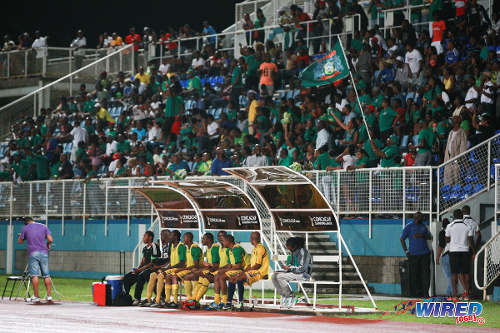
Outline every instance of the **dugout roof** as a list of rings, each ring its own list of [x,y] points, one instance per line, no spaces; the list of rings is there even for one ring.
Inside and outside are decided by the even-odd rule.
[[[318,189],[307,177],[288,168],[283,166],[274,166],[272,167],[245,167],[231,168],[223,169],[227,172],[242,179],[257,192],[259,196],[266,205],[270,212],[276,227],[276,231],[309,232],[338,231],[338,223],[334,211],[325,198]]]
[[[155,208],[162,222],[162,228],[177,229],[198,229],[199,225],[194,226],[194,222],[202,221],[205,230],[260,230],[260,219],[257,211],[252,201],[241,189],[230,183],[204,180],[185,180],[181,181],[153,181],[154,186],[141,188],[135,190],[146,196]]]

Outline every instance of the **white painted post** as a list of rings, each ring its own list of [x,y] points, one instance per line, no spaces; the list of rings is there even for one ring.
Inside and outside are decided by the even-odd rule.
[[[64,225],[65,217],[65,186],[66,182],[63,181],[62,184],[62,199],[61,218],[61,232],[62,236],[64,236],[65,230],[65,223]]]
[[[104,229],[105,236],[108,236],[108,194],[108,187],[106,184],[105,193],[105,231]]]
[[[11,224],[7,226],[7,234],[6,261],[6,274],[12,274],[13,268],[13,264],[14,246],[13,242],[14,236],[13,231],[15,226]]]
[[[85,236],[86,230],[86,215],[85,217],[86,211],[86,183],[84,183],[83,186],[83,203],[82,222],[82,235]]]

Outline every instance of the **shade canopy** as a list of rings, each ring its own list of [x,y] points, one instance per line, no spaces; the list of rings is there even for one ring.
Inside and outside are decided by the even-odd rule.
[[[318,189],[308,178],[286,167],[280,166],[273,167],[250,167],[228,168],[224,170],[233,175],[242,179],[257,192],[268,208],[273,218],[277,231],[305,232],[317,232],[338,231],[338,225],[336,217],[332,208]]]
[[[183,229],[194,227],[195,216],[198,229],[200,220],[205,230],[260,230],[260,221],[258,213],[251,199],[240,189],[233,184],[215,181],[195,180],[187,181],[161,181],[153,182],[154,186],[141,188],[136,190],[146,196],[151,202],[162,219],[162,228]]]

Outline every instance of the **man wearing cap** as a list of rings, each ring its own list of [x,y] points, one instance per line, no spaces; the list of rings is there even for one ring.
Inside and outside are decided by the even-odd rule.
[[[404,61],[403,57],[397,55],[396,60],[396,68],[395,81],[399,82],[403,91],[407,91],[408,85],[409,73],[408,64],[404,63]]]
[[[79,29],[75,38],[71,43],[69,47],[78,49],[74,52],[75,60],[75,65],[76,69],[78,69],[82,67],[84,55],[85,55],[85,52],[79,49],[86,47],[86,38],[83,34],[83,30]]]
[[[224,151],[221,147],[217,147],[216,152],[216,157],[212,163],[211,168],[211,175],[216,176],[229,175],[227,172],[223,171],[223,168],[228,168],[232,166],[232,164],[230,160],[225,157]]]
[[[418,145],[416,146],[418,149],[415,161],[415,166],[427,166],[431,165],[432,159],[432,150],[434,143],[435,139],[435,135],[433,129],[429,126],[429,122],[427,119],[423,119],[422,126],[418,138]]]
[[[34,303],[40,303],[39,292],[39,277],[43,277],[47,293],[47,301],[52,301],[51,292],[51,280],[49,271],[48,252],[53,241],[50,230],[44,224],[36,223],[31,217],[26,217],[23,222],[24,226],[18,238],[18,243],[21,244],[26,240],[28,245],[28,264],[29,272],[33,286],[34,296],[31,300]]]

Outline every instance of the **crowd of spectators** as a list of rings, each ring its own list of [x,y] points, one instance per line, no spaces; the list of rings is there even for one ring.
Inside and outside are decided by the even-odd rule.
[[[327,50],[328,37],[308,44],[303,29],[326,29],[322,22],[305,26],[298,23],[310,19],[297,5],[279,13],[285,23],[292,22],[293,38],[280,46],[267,35],[254,34],[240,50],[242,56],[235,60],[229,52],[219,52],[211,39],[190,57],[164,58],[161,64],[152,61],[147,68],[140,67],[131,78],[121,73],[115,78],[102,72],[94,87],[82,85],[78,94],[61,99],[57,107],[41,110],[40,117],[22,117],[12,129],[12,136],[7,148],[2,149],[1,178],[21,180],[139,176],[224,175],[223,167],[283,165],[299,170],[350,170],[369,167],[418,166],[438,164],[491,137],[497,129],[499,98],[500,38],[497,12],[491,21],[476,0],[467,1],[465,10],[456,11],[457,16],[446,17],[443,2],[433,0],[430,34],[425,26],[415,26],[401,18],[401,27],[382,32],[377,26],[359,31],[344,41],[360,104],[349,79],[331,85],[313,88],[302,88],[297,74]],[[339,15],[333,1],[316,1],[314,19]],[[144,39],[132,28],[124,40],[117,36],[102,35],[103,48],[115,41],[140,44]],[[248,30],[266,24],[263,15],[258,14],[255,22],[248,21]],[[341,12],[355,11],[356,1],[348,5],[342,0]],[[185,25],[177,37],[189,37],[193,32]],[[214,34],[213,28],[205,21],[202,34]],[[147,38],[152,41],[157,38],[151,30],[144,29]],[[109,111],[118,106],[123,109],[118,115]],[[362,119],[361,106],[368,128]]]

